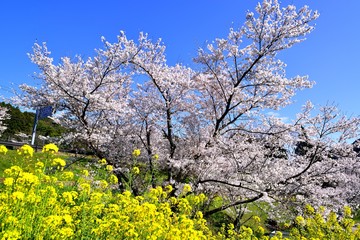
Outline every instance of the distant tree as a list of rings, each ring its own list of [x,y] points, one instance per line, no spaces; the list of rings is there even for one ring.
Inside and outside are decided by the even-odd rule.
[[[1,103],[1,106],[6,107],[8,110],[8,115],[9,117],[3,122],[6,124],[7,128],[3,133],[4,134],[0,137],[5,140],[9,140],[14,137],[14,134],[22,132],[30,136],[34,117],[28,114],[23,114],[18,107],[13,107],[12,105],[4,103]]]
[[[7,118],[3,122],[6,127],[2,134],[1,139],[5,140],[9,140],[14,139],[15,135],[21,133],[25,134],[30,136],[32,134],[32,130],[34,121],[35,114],[31,112],[22,111],[17,107],[15,107],[10,104],[2,102],[0,105],[1,108],[7,108]],[[52,137],[59,137],[67,130],[56,123],[52,119],[46,118],[48,119],[43,119],[38,122],[38,126],[37,131],[38,135],[42,135]]]
[[[0,107],[0,136],[4,130],[6,130],[7,127],[6,126],[4,123],[4,119],[5,121],[8,117],[7,110],[5,107],[1,106]]]

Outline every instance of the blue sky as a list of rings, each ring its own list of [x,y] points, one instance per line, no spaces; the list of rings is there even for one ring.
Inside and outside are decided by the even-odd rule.
[[[75,0],[50,1],[46,0],[24,1],[0,1],[0,27],[1,31],[0,44],[0,88],[0,96],[10,96],[9,89],[22,83],[33,85],[39,82],[33,80],[32,75],[37,69],[27,57],[35,41],[46,42],[56,61],[62,56],[73,56],[79,54],[85,57],[93,56],[94,49],[101,47],[100,37],[105,36],[110,42],[114,42],[120,30],[124,30],[129,38],[136,39],[140,31],[146,32],[153,39],[161,38],[167,47],[166,51],[169,64],[181,63],[191,65],[191,59],[195,56],[197,48],[205,46],[206,41],[211,41],[218,37],[225,37],[230,27],[238,28],[242,25],[247,10],[253,10],[258,0],[156,0],[120,1],[112,0],[92,1]],[[305,4],[319,11],[321,15],[316,24],[316,28],[306,41],[282,53],[279,58],[288,64],[287,72],[289,77],[297,75],[308,75],[316,84],[312,89],[299,92],[294,98],[295,104],[281,113],[292,116],[307,99],[317,104],[336,103],[345,114],[360,115],[360,55],[360,22],[359,18],[360,0],[326,0],[321,1],[309,0],[283,0],[282,5],[293,4],[299,7]]]

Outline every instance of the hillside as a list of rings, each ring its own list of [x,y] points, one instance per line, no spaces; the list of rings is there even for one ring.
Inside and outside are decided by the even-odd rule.
[[[24,140],[17,136],[17,135],[21,133],[25,134],[30,137],[32,133],[32,130],[34,121],[35,113],[23,111],[22,112],[19,108],[3,102],[1,102],[0,106],[5,107],[9,110],[7,112],[10,117],[3,122],[7,128],[0,137],[0,140],[8,141],[15,140],[20,141]],[[65,129],[59,125],[53,122],[53,120],[48,118],[39,120],[37,128],[37,136],[57,137],[64,133]]]

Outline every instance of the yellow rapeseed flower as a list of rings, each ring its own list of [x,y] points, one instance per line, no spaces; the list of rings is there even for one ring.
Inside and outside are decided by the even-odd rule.
[[[62,179],[65,180],[72,180],[74,177],[74,173],[70,171],[66,171],[62,173]]]
[[[8,148],[7,150],[6,146],[2,145],[0,145],[0,154],[5,154],[8,152]]]
[[[345,206],[344,209],[344,213],[345,217],[347,217],[351,218],[352,216],[352,212],[351,207],[347,206]]]
[[[191,186],[188,184],[184,184],[183,191],[183,193],[187,193],[192,191]]]
[[[53,230],[57,230],[59,225],[61,225],[63,221],[62,222],[63,218],[60,216],[55,215],[51,215],[46,217],[45,217],[43,221],[44,224],[46,228],[52,229]]]
[[[81,174],[87,177],[88,175],[89,177],[89,171],[84,169],[84,170],[81,171]]]
[[[14,229],[10,229],[12,230],[7,230],[3,232],[2,231],[3,235],[2,239],[20,239],[21,237],[21,233],[18,231]]]
[[[13,200],[23,200],[25,196],[26,195],[22,192],[18,191],[14,192],[13,192],[11,196]]]
[[[17,177],[21,174],[23,170],[22,171],[21,167],[14,165],[16,166],[13,166],[9,168],[4,170],[5,175],[10,176]]]
[[[44,166],[45,166],[43,162],[39,161],[35,164],[35,168],[39,168],[40,169],[44,168]]]
[[[97,162],[102,165],[106,165],[107,163],[106,159],[102,158],[104,159],[101,159]]]
[[[132,172],[132,173],[136,175],[140,173],[140,171],[138,167],[133,167]]]
[[[306,223],[305,219],[301,216],[297,216],[295,219],[295,222],[297,225],[304,226]]]
[[[66,224],[70,225],[71,224],[73,220],[71,215],[67,214],[63,215],[63,220],[64,220]]]
[[[67,227],[63,227],[59,229],[59,234],[60,234],[62,239],[64,239],[71,238],[74,234],[73,230],[71,229],[73,228]]]
[[[140,156],[141,152],[140,149],[136,149],[134,150],[133,150],[132,154],[135,158],[136,157]]]
[[[26,201],[27,202],[32,204],[41,202],[41,196],[38,195],[33,192],[35,191],[31,191],[29,192],[28,192],[25,199]]]
[[[27,185],[29,186],[34,185],[38,185],[40,182],[39,177],[31,173],[25,172],[23,172],[17,180],[17,183]]]
[[[13,216],[10,216],[6,217],[4,222],[6,223],[15,225],[18,224],[19,221],[18,221],[17,217]]]
[[[79,185],[79,190],[82,192],[89,194],[91,190],[91,188],[90,184],[86,183],[83,183]]]
[[[186,198],[182,198],[178,200],[178,207],[180,211],[180,212],[185,213],[187,214],[191,212],[192,208],[192,207],[189,202]]]
[[[253,216],[254,221],[258,223],[261,221],[260,217],[258,216]]]
[[[70,204],[75,204],[72,193],[70,192],[63,192],[62,195],[63,198],[65,203]]]
[[[115,175],[111,174],[109,177],[109,182],[112,184],[117,184],[118,183],[118,179]]]
[[[259,226],[258,225],[257,231],[259,234],[260,235],[264,235],[265,231],[265,229],[263,227]]]
[[[6,178],[5,178],[3,183],[4,183],[5,186],[12,186],[14,183],[14,178],[10,177]]]
[[[42,152],[57,153],[59,149],[58,148],[55,144],[51,143],[49,144],[44,145],[44,146],[42,150]]]
[[[29,145],[26,144],[24,145],[17,150],[17,152],[19,155],[23,155],[26,158],[32,157],[34,152],[34,149]]]
[[[311,215],[315,213],[315,209],[309,204],[308,203],[305,207],[305,211],[306,213]]]
[[[100,180],[99,184],[100,182],[100,188],[102,189],[106,189],[108,186],[109,185],[107,181],[105,180]]]
[[[128,198],[131,196],[131,192],[127,190],[122,193],[123,195],[124,196]]]
[[[167,185],[165,188],[166,192],[170,193],[171,191],[172,193],[173,189],[172,185]]]
[[[57,169],[61,169],[59,168],[63,169],[64,166],[65,168],[66,162],[66,161],[60,158],[54,158],[51,165],[55,167],[57,167]]]
[[[174,197],[170,197],[169,200],[172,205],[176,205],[178,201],[178,199]]]
[[[110,172],[113,171],[113,166],[109,165],[107,165],[106,168],[106,170]]]

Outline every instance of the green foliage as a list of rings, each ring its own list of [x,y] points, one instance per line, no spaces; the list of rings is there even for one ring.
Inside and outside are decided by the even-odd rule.
[[[359,208],[355,211],[354,216],[354,218],[355,222],[360,223],[360,208]]]

